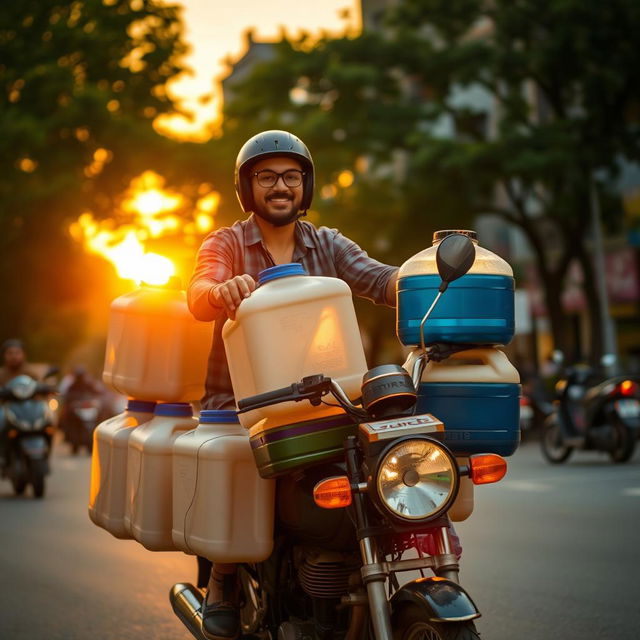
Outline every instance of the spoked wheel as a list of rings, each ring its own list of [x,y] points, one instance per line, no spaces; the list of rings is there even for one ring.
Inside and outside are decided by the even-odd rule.
[[[613,449],[609,451],[609,455],[612,461],[618,463],[623,463],[628,461],[633,455],[636,443],[635,432],[630,429],[617,417],[615,421],[612,425],[614,440],[615,443]]]
[[[573,447],[567,446],[563,443],[561,431],[556,417],[552,415],[548,417],[543,426],[541,437],[541,446],[542,452],[546,459],[553,464],[557,464],[565,462],[569,457],[573,451]]]
[[[429,621],[423,609],[412,605],[403,607],[394,617],[393,628],[394,640],[479,640],[480,637],[472,621],[462,622],[435,622]]]

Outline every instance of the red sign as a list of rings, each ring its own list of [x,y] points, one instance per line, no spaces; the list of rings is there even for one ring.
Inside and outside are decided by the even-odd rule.
[[[640,300],[640,277],[635,249],[626,247],[614,252],[606,253],[605,258],[606,283],[609,300],[611,304],[632,303]],[[583,287],[584,275],[580,264],[574,260],[570,265],[566,275],[562,297],[562,305],[565,312],[576,313],[586,310],[586,300]],[[531,308],[533,315],[538,316],[546,315],[546,307],[543,293],[535,264],[529,264],[527,271],[527,288],[530,294]]]

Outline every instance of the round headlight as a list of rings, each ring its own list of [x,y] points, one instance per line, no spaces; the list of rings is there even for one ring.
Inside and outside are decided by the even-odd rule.
[[[384,455],[378,467],[376,480],[377,492],[384,507],[395,517],[409,521],[423,520],[435,517],[448,508],[458,492],[459,476],[456,464],[451,455],[443,447],[433,440],[412,438],[405,440],[391,447]]]

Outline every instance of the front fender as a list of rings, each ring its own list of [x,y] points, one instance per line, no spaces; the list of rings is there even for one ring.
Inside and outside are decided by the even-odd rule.
[[[471,620],[480,617],[480,613],[472,599],[461,586],[454,582],[440,577],[426,577],[417,579],[402,586],[391,598],[391,606],[394,613],[407,604],[417,605],[425,611],[425,615],[431,622],[461,622]]]

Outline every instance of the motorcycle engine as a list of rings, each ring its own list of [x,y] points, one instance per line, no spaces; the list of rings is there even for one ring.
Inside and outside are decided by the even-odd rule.
[[[349,592],[350,578],[353,573],[358,571],[358,564],[353,555],[324,551],[317,551],[306,556],[299,571],[299,580],[304,591],[310,596],[316,598],[339,598]]]

